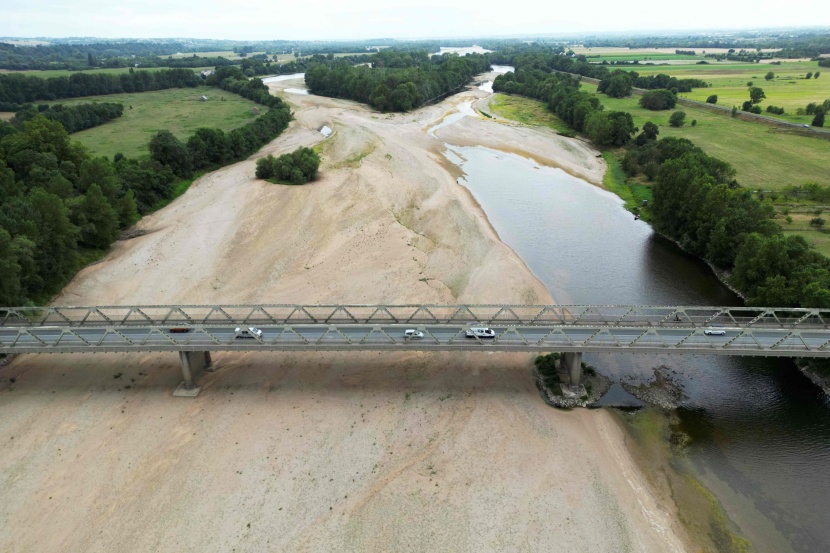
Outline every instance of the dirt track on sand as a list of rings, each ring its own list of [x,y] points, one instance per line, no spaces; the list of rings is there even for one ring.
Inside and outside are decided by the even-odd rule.
[[[172,551],[682,551],[670,503],[651,492],[624,446],[624,436],[609,414],[597,411],[559,412],[545,406],[535,389],[528,356],[511,354],[233,354],[214,355],[219,371],[203,376],[203,393],[193,401],[170,397],[180,378],[177,358],[172,354],[52,356],[21,356],[0,373],[0,551]],[[441,141],[424,132],[461,102],[486,96],[482,91],[472,91],[404,116],[377,114],[351,102],[291,94],[297,119],[287,132],[251,159],[202,177],[181,199],[139,223],[148,234],[117,244],[104,261],[81,272],[56,300],[55,304],[378,302],[551,302],[547,291],[495,234],[441,153]],[[480,129],[496,147],[503,135],[505,148],[540,155],[592,180],[604,167],[580,142],[571,153],[540,132],[467,116],[458,128],[446,127],[437,135],[447,142]],[[299,188],[273,185],[254,179],[254,158],[319,142],[322,124],[336,131],[323,145],[320,181]]]

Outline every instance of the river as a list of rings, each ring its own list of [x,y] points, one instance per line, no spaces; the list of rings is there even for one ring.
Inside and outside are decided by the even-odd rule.
[[[758,553],[825,552],[830,544],[830,517],[826,510],[830,489],[830,400],[787,360],[678,355],[673,356],[587,355],[585,360],[616,381],[631,374],[647,380],[656,366],[667,365],[674,369],[688,396],[679,412],[682,429],[692,438],[683,466],[715,495],[740,534],[750,540]],[[504,242],[513,248],[559,303],[679,305],[739,305],[741,300],[719,282],[706,265],[654,233],[650,227],[623,209],[621,199],[557,168],[547,167],[516,155],[479,147],[448,146],[447,157],[466,173],[458,182],[470,190]],[[446,117],[441,125],[450,124],[465,112]]]

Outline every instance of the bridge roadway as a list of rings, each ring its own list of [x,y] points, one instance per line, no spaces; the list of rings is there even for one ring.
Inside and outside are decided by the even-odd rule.
[[[48,353],[180,351],[186,383],[192,387],[194,379],[187,374],[210,364],[209,352],[241,350],[318,351],[375,350],[561,352],[573,367],[571,374],[579,381],[579,363],[583,352],[667,353],[767,356],[830,357],[830,309],[809,309],[706,307],[468,305],[265,305],[257,306],[171,306],[0,308],[0,353]],[[467,329],[478,326],[490,327],[495,333],[493,338],[466,337]],[[259,327],[262,336],[240,337],[235,328]],[[423,339],[411,339],[404,336],[406,328],[422,331]]]

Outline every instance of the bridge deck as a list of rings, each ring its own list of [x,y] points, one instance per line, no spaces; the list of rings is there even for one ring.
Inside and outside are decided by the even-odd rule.
[[[0,308],[0,353],[52,353],[85,352],[261,350],[291,351],[314,350],[372,350],[475,351],[685,353],[764,356],[830,357],[830,310],[710,307],[465,305],[266,305],[260,306],[146,306],[108,307]],[[488,326],[496,332],[493,339],[468,338],[465,331],[472,326]],[[262,337],[240,338],[234,328],[255,326],[263,330]],[[425,333],[422,340],[405,339],[404,329],[415,328]],[[725,335],[706,335],[714,328]]]

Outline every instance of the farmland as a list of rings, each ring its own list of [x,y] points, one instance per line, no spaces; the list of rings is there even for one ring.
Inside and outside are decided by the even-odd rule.
[[[255,118],[253,108],[257,106],[261,114],[267,109],[239,96],[217,88],[199,87],[200,88],[176,89],[139,93],[89,97],[55,102],[67,105],[99,101],[123,103],[125,110],[123,116],[104,125],[73,134],[73,138],[88,147],[94,155],[111,157],[119,151],[128,157],[142,157],[148,154],[147,143],[158,130],[165,129],[170,131],[180,139],[186,139],[199,127],[218,128],[227,131],[240,126]],[[198,100],[203,94],[209,98],[206,102]]]
[[[603,94],[597,95],[608,110],[625,111],[632,115],[635,126],[640,128],[649,120],[660,127],[660,137],[671,136],[687,138],[703,149],[706,153],[727,161],[735,167],[738,181],[744,186],[752,189],[779,190],[786,186],[812,181],[825,185],[830,185],[830,172],[826,169],[830,155],[830,141],[788,133],[784,130],[759,123],[740,120],[704,109],[679,106],[687,115],[687,124],[681,128],[670,127],[667,122],[673,110],[652,111],[639,107],[637,95],[616,100]],[[583,82],[583,90],[595,93],[597,87]],[[698,123],[693,128],[689,123],[695,119]]]
[[[704,65],[654,65],[620,66],[621,69],[635,71],[644,76],[661,73],[680,78],[699,78],[709,83],[710,88],[699,88],[687,93],[681,93],[681,97],[704,102],[708,96],[714,94],[718,96],[718,104],[729,107],[738,106],[749,99],[747,83],[752,82],[754,86],[763,88],[767,98],[760,104],[762,108],[771,105],[785,108],[785,115],[768,115],[795,123],[810,124],[812,115],[796,115],[796,109],[805,107],[810,102],[822,102],[830,97],[830,71],[817,78],[806,79],[807,74],[822,71],[815,61],[782,61],[780,65],[764,64],[714,63]],[[773,72],[774,79],[767,81],[764,77],[769,72]]]

